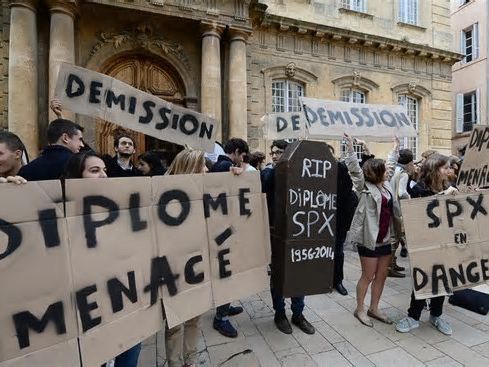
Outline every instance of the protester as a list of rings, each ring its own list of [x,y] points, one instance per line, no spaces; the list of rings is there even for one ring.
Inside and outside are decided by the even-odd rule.
[[[117,154],[113,157],[103,156],[107,169],[107,173],[109,177],[129,177],[140,176],[143,174],[133,165],[132,158],[136,151],[136,146],[132,137],[128,134],[124,133],[114,136],[114,149]]]
[[[453,187],[444,190],[444,183],[447,178],[448,168],[448,157],[436,153],[429,156],[425,161],[421,169],[420,178],[418,183],[412,190],[412,197],[425,197],[440,194],[455,194],[459,191]],[[411,302],[408,311],[408,316],[400,320],[396,325],[396,330],[400,332],[405,333],[419,327],[419,321],[422,311],[426,304],[426,300],[417,300],[414,295],[414,290],[411,295]],[[441,318],[443,311],[444,296],[430,298],[430,321],[433,326],[443,334],[448,335],[452,335],[452,329],[448,322]]]
[[[91,151],[87,151],[85,152],[81,152],[73,155],[67,163],[65,167],[65,172],[63,177],[67,179],[78,178],[107,178],[106,167],[104,162],[95,152]]]
[[[29,181],[51,180],[60,178],[64,171],[64,168],[68,160],[84,146],[82,138],[83,127],[69,120],[61,119],[56,119],[49,124],[47,132],[48,146],[44,148],[40,157],[34,160],[21,168],[18,174]]]
[[[407,149],[401,149],[399,152],[399,157],[392,177],[390,181],[391,188],[394,195],[394,199],[399,205],[395,207],[400,209],[400,200],[405,199],[410,199],[410,195],[408,191],[409,174],[414,171],[414,156],[411,150]],[[394,240],[392,244],[392,254],[391,263],[388,270],[388,277],[404,278],[406,275],[401,272],[405,270],[405,268],[398,265],[396,254],[399,245],[401,245],[402,249],[406,249],[404,230],[401,213],[399,212],[398,218],[401,219],[394,221],[395,228],[395,232],[398,236]]]
[[[336,224],[334,265],[333,286],[338,293],[345,296],[348,295],[348,291],[343,285],[344,273],[344,244],[348,230],[349,230],[358,201],[357,197],[353,190],[353,184],[346,165],[344,162],[338,161],[337,166],[337,201],[336,206],[337,210],[336,215],[337,219]],[[334,149],[330,144],[328,146],[331,152],[334,156]]]
[[[288,144],[285,140],[273,140],[271,147],[271,154],[273,167],[267,168],[261,172],[262,192],[266,193],[269,215],[269,221],[271,228],[271,232],[273,232],[274,220],[275,176],[275,166],[282,156]],[[273,286],[275,278],[278,274],[273,270],[277,268],[274,252],[272,247],[271,272],[271,283],[270,288],[273,306],[275,312],[274,323],[280,331],[286,334],[291,334],[293,331],[285,312],[285,299],[278,289]],[[291,297],[292,323],[298,327],[304,332],[308,334],[315,334],[315,327],[304,318],[303,313],[305,305],[304,300],[305,296]]]
[[[232,167],[238,167],[242,164],[244,156],[249,153],[249,149],[248,145],[244,140],[237,138],[232,138],[224,145],[224,155],[219,155],[210,172],[227,172],[232,171],[236,173],[241,173]],[[217,307],[215,317],[213,322],[213,326],[218,332],[227,337],[235,338],[238,334],[237,331],[230,322],[228,316],[233,316],[239,314],[244,311],[242,307],[235,307],[228,303],[221,306]]]
[[[262,152],[257,151],[252,153],[251,153],[249,157],[249,164],[255,168],[256,170],[261,171],[265,168],[265,161],[266,155]]]
[[[346,163],[352,179],[354,189],[359,197],[359,202],[346,241],[357,245],[361,263],[362,273],[356,287],[357,299],[357,304],[354,316],[365,326],[374,327],[370,317],[388,324],[393,323],[390,319],[381,313],[378,307],[380,299],[384,286],[391,257],[391,241],[393,222],[393,218],[396,212],[393,208],[397,204],[393,199],[393,194],[388,181],[392,175],[394,166],[397,161],[399,149],[399,138],[395,139],[394,149],[389,155],[386,163],[380,159],[373,158],[366,160],[361,169],[353,145],[353,139],[345,134],[345,140],[347,147]],[[370,283],[372,282],[370,307],[366,313],[364,310],[364,301]]]
[[[453,155],[449,157],[449,162],[448,160],[449,165],[448,168],[446,185],[445,186],[447,187],[451,186],[456,187],[457,180],[460,168],[461,168],[461,162],[462,160],[457,156]]]
[[[106,168],[105,163],[102,158],[92,151],[85,151],[73,155],[69,160],[66,165],[63,177],[67,179],[86,178],[107,178]],[[120,354],[115,358],[113,367],[137,367],[138,360],[141,348],[141,343],[139,343],[127,351]]]
[[[10,132],[6,131],[0,131],[0,177],[4,178],[17,176],[23,164],[23,155],[25,151],[24,145],[18,136]]]
[[[168,367],[196,367],[198,364],[198,345],[200,334],[200,315],[187,321],[183,324],[174,327],[170,329],[166,326],[165,335],[165,344]],[[196,150],[185,149],[178,154],[170,166],[167,172],[168,175],[181,174],[186,174],[203,173],[207,172],[207,168],[205,162],[204,152]]]
[[[146,152],[138,156],[138,163],[137,168],[143,175],[147,176],[151,176],[164,175],[166,171],[162,164],[160,157],[156,154],[152,152]]]
[[[257,170],[254,166],[250,164],[250,154],[245,154],[247,155],[244,155],[242,164],[240,165],[243,169],[244,171],[249,172],[257,171]]]

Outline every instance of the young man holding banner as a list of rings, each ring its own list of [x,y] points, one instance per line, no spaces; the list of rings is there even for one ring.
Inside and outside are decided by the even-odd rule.
[[[232,138],[224,145],[224,155],[219,155],[216,163],[211,168],[210,172],[227,172],[231,171],[233,167],[238,167],[243,161],[244,156],[249,153],[249,149],[248,145],[244,140],[237,138]],[[235,307],[229,303],[220,306],[216,308],[216,314],[213,323],[213,327],[221,334],[227,337],[235,338],[238,334],[238,332],[230,322],[228,317],[243,313],[243,308],[239,306]]]

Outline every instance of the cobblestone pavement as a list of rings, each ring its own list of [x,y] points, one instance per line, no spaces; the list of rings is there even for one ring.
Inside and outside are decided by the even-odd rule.
[[[398,367],[433,366],[489,366],[489,318],[445,303],[444,316],[451,324],[454,331],[451,337],[445,336],[433,328],[428,320],[428,312],[423,312],[420,327],[407,334],[396,333],[394,326],[374,321],[374,328],[363,327],[352,315],[355,305],[355,284],[361,273],[357,254],[346,252],[344,286],[349,290],[349,296],[342,296],[336,293],[306,297],[305,317],[316,327],[316,333],[310,337],[293,326],[293,334],[287,335],[277,330],[273,322],[273,314],[269,292],[264,292],[239,301],[246,311],[232,319],[239,332],[238,338],[232,339],[221,336],[212,327],[213,311],[209,312],[202,317],[202,336],[200,344],[200,366],[242,367],[255,366],[273,367],[278,366],[298,367],[303,366],[394,366]],[[410,277],[402,279],[388,278],[380,306],[387,315],[396,320],[405,316],[409,302],[411,289]],[[145,341],[139,364],[142,367],[165,366],[164,334],[160,333]],[[408,260],[400,259],[400,264],[408,268]]]

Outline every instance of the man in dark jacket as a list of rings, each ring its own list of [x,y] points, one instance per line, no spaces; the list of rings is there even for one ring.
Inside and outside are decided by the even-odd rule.
[[[133,165],[132,158],[136,151],[136,146],[132,137],[127,134],[120,134],[115,136],[114,141],[114,149],[117,154],[113,157],[105,156],[104,159],[107,169],[107,173],[108,177],[127,177],[142,176],[142,173]]]
[[[42,151],[41,156],[21,168],[18,174],[29,181],[35,181],[59,179],[63,173],[67,161],[84,146],[82,138],[83,127],[69,120],[61,119],[56,119],[50,123],[47,132],[49,145]]]
[[[261,172],[262,192],[266,193],[267,203],[269,214],[269,222],[272,227],[274,225],[275,185],[275,165],[280,159],[288,144],[285,140],[273,140],[271,147],[272,167],[267,167]],[[285,310],[285,300],[283,296],[278,290],[273,287],[273,280],[276,273],[274,273],[274,255],[272,250],[271,279],[271,293],[274,311],[275,311],[274,322],[279,330],[286,334],[292,334],[292,328],[286,315]],[[304,303],[305,296],[300,296],[296,297],[291,297],[292,322],[304,332],[308,334],[315,334],[315,327],[307,321],[303,315]]]
[[[216,163],[212,167],[210,172],[229,172],[232,168],[240,165],[243,161],[244,156],[249,153],[249,149],[248,145],[244,140],[237,138],[232,138],[224,145],[224,155],[219,155]],[[220,333],[225,336],[234,338],[238,335],[237,331],[229,321],[228,316],[233,316],[243,312],[243,308],[231,306],[231,304],[226,304],[216,308],[216,314],[214,319],[213,326]]]
[[[343,295],[347,295],[349,293],[343,285],[344,273],[343,274],[344,260],[344,243],[354,215],[356,207],[358,204],[358,199],[353,190],[353,184],[347,168],[344,162],[338,161],[337,192],[337,215],[336,228],[335,245],[334,268],[334,274],[333,285],[337,292]]]

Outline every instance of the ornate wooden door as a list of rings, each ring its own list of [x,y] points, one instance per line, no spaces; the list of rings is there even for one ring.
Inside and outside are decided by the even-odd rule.
[[[172,67],[161,60],[156,60],[146,56],[140,55],[132,55],[117,59],[104,69],[104,73],[131,85],[140,90],[150,93],[170,102],[177,104],[184,105],[185,90],[180,77]],[[113,142],[114,136],[120,131],[125,131],[125,129],[112,123],[105,121],[98,121],[96,131],[98,153],[114,155]],[[160,141],[154,138],[129,130],[131,134],[135,139],[138,154],[146,150],[155,149],[166,149],[173,150],[172,144]]]

